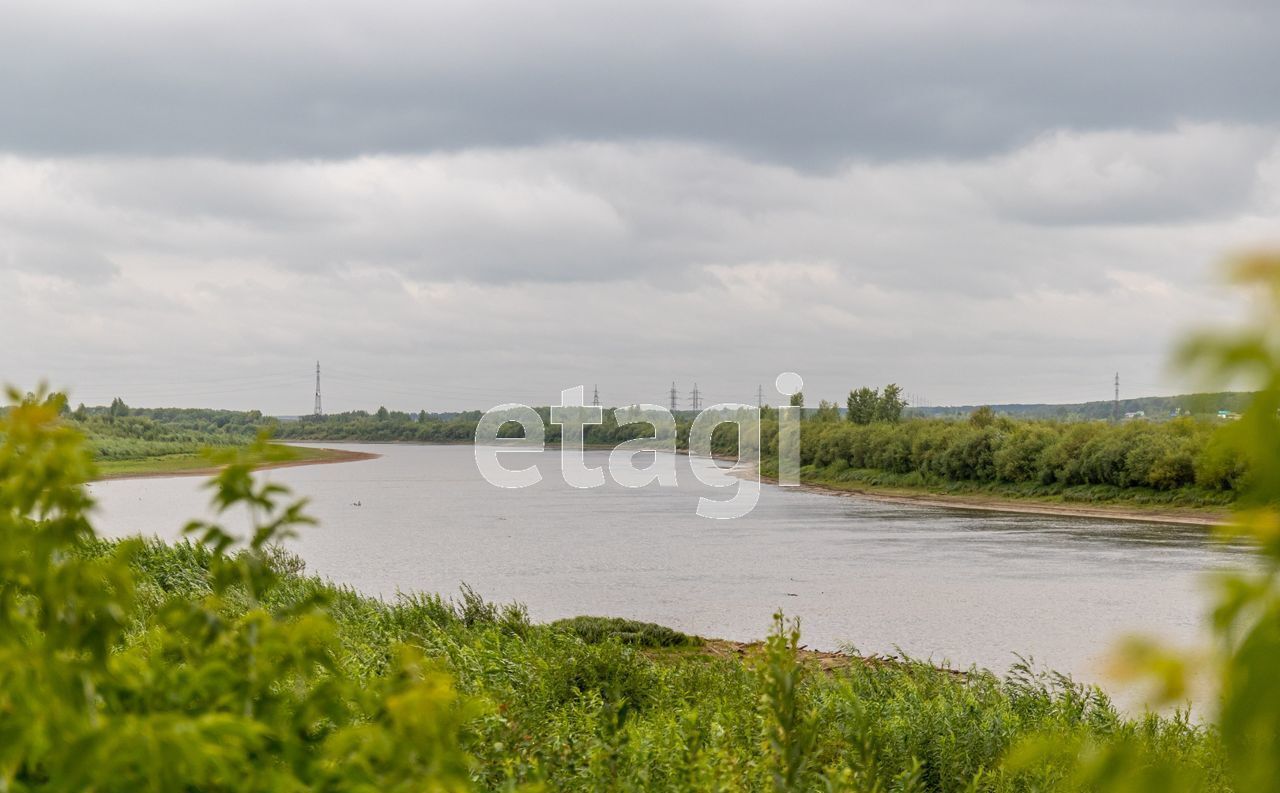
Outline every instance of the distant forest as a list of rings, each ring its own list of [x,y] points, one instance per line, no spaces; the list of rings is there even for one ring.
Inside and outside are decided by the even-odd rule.
[[[1180,416],[1214,416],[1220,411],[1242,413],[1252,394],[1241,392],[1218,392],[1159,397],[1145,397],[1119,400],[1120,415],[1142,412],[1147,419],[1156,420]],[[994,404],[990,406],[997,414],[1020,418],[1071,420],[1087,420],[1110,419],[1115,408],[1113,401],[1096,401],[1076,404]],[[916,407],[907,409],[912,415],[934,417],[966,417],[981,406],[977,405],[960,406]]]
[[[1145,412],[1144,421],[1107,422],[1115,407],[1106,401],[1079,405],[1010,405],[967,408],[903,409],[899,391],[891,385],[882,391],[864,388],[851,391],[845,408],[826,402],[805,410],[801,440],[803,474],[806,481],[932,488],[973,487],[1013,489],[1024,495],[1070,495],[1107,500],[1146,493],[1156,500],[1198,504],[1230,502],[1248,473],[1217,439],[1222,429],[1234,422],[1220,420],[1217,413],[1242,411],[1249,395],[1237,393],[1205,394],[1125,400],[1120,405],[1122,413]],[[204,447],[245,444],[263,431],[283,441],[466,443],[472,442],[481,411],[441,414],[380,409],[281,420],[252,411],[130,407],[118,398],[109,407],[79,407],[67,416],[81,427],[100,460],[123,460],[189,454]],[[618,425],[611,410],[605,410],[603,424],[586,427],[587,445],[610,446],[650,434],[649,424]],[[764,471],[776,470],[777,410],[766,407],[762,419]],[[713,450],[723,454],[736,454],[736,432],[724,425],[714,435]],[[692,413],[677,413],[678,446],[685,449]],[[537,409],[546,424],[548,444],[558,443],[560,432],[545,407]],[[793,400],[803,406],[803,394]]]

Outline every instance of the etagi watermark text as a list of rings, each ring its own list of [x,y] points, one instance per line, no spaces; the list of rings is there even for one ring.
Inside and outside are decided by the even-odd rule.
[[[573,488],[590,489],[606,485],[606,475],[622,487],[677,487],[677,429],[675,416],[666,408],[655,404],[636,404],[612,410],[617,425],[646,424],[653,433],[617,444],[609,453],[607,466],[587,466],[584,450],[585,427],[603,423],[604,408],[584,403],[584,386],[562,390],[560,404],[550,409],[550,422],[561,426],[560,465],[562,479]],[[722,425],[736,425],[738,457],[731,468],[692,465],[693,475],[707,487],[735,489],[727,499],[699,497],[697,515],[715,519],[732,519],[747,515],[755,508],[760,498],[761,412],[757,406],[724,402],[699,411],[689,428],[688,451],[692,457],[711,458],[713,433]],[[477,467],[486,481],[499,488],[525,488],[538,484],[544,477],[537,466],[509,467],[502,459],[507,455],[544,452],[547,430],[541,414],[526,404],[509,403],[487,410],[477,425],[474,450]],[[778,484],[785,486],[799,485],[801,407],[786,406],[778,408]],[[775,383],[781,395],[789,397],[801,391],[803,382],[797,373],[780,374]],[[523,427],[523,438],[500,437],[502,427],[512,422]],[[643,455],[652,462],[643,468],[636,465],[636,456]]]

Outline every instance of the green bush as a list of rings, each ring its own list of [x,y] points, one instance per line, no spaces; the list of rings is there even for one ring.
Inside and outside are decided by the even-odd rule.
[[[657,624],[619,618],[581,616],[552,622],[551,626],[571,633],[589,644],[599,644],[614,638],[623,644],[649,648],[698,646],[702,643],[700,639]]]
[[[468,786],[468,760],[460,746],[461,726],[477,712],[420,651],[408,645],[395,644],[387,675],[360,681],[344,672],[337,625],[316,599],[274,608],[265,605],[283,578],[270,544],[307,522],[300,503],[286,504],[279,486],[254,483],[249,453],[239,453],[215,481],[214,500],[220,511],[251,504],[262,517],[243,544],[216,523],[194,523],[188,528],[202,539],[198,549],[161,553],[137,540],[103,547],[86,518],[92,504],[83,487],[93,467],[78,433],[58,420],[65,406],[61,397],[10,395],[17,402],[0,423],[0,738],[0,789],[113,791],[358,789],[424,787],[451,791]],[[155,568],[154,591],[142,586],[134,570],[142,563]],[[201,582],[190,577],[194,564],[206,571]]]
[[[1215,423],[1187,418],[1161,423],[1138,421],[1119,424],[1013,420],[990,413],[968,422],[940,419],[916,419],[895,423],[856,424],[843,421],[805,421],[802,428],[801,460],[811,478],[850,481],[849,471],[860,471],[855,480],[904,485],[911,482],[946,488],[960,485],[1007,486],[1006,495],[1030,494],[1071,496],[1073,490],[1092,487],[1090,499],[1129,499],[1194,504],[1228,502],[1245,483],[1245,468],[1233,445],[1217,440],[1223,428]],[[776,445],[766,437],[764,471],[776,470]],[[776,425],[765,422],[765,432],[776,431]]]

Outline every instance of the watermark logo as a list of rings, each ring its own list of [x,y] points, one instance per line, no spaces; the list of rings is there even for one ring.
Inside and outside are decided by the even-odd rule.
[[[657,404],[635,404],[612,410],[617,425],[649,425],[651,434],[620,442],[610,450],[605,466],[588,466],[585,451],[586,427],[604,422],[604,408],[585,404],[583,385],[561,391],[560,403],[550,408],[550,422],[560,426],[560,474],[572,488],[589,489],[606,486],[607,478],[626,488],[677,487],[677,421],[671,411]],[[707,487],[735,489],[727,499],[698,497],[697,515],[714,519],[732,519],[748,515],[757,505],[761,491],[761,410],[756,406],[733,403],[715,404],[698,412],[689,427],[687,450],[692,457],[712,458],[717,429],[727,424],[736,427],[736,459],[731,467],[691,465],[694,477]],[[547,428],[541,414],[529,405],[510,403],[494,407],[483,415],[477,425],[474,448],[476,466],[488,483],[501,488],[527,488],[542,482],[543,474],[536,464],[520,466],[518,455],[545,452]],[[789,487],[799,485],[801,406],[778,407],[778,484]],[[800,392],[804,383],[798,374],[789,372],[779,375],[775,383],[779,393],[788,398]],[[520,425],[519,437],[503,429],[509,425]],[[640,468],[635,459],[642,456],[652,462]]]

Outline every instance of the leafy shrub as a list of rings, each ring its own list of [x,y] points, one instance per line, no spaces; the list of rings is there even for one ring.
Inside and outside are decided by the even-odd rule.
[[[450,680],[413,647],[397,645],[388,675],[359,682],[342,671],[336,623],[316,602],[304,601],[279,610],[264,605],[281,579],[270,545],[307,521],[301,501],[285,505],[280,486],[255,484],[249,473],[260,447],[224,459],[229,464],[214,482],[214,502],[220,511],[250,504],[261,517],[243,544],[217,523],[192,523],[189,530],[200,537],[199,562],[209,570],[205,588],[172,569],[155,576],[164,592],[151,613],[145,613],[134,568],[149,551],[141,541],[119,543],[104,554],[86,517],[93,504],[82,486],[93,470],[78,432],[58,420],[66,405],[59,395],[10,395],[16,404],[0,422],[0,747],[0,788],[26,790],[251,790],[431,787],[449,791],[467,786],[469,762],[459,743],[460,728],[475,708],[456,694]]]
[[[599,644],[614,638],[623,644],[648,648],[696,646],[702,644],[700,639],[657,624],[619,618],[580,616],[551,622],[551,627],[561,629],[573,634],[588,644]]]
[[[1000,446],[993,455],[994,472],[997,479],[1010,483],[1038,481],[1041,477],[1038,464],[1045,449],[1052,445],[1057,438],[1057,434],[1046,427],[1033,425],[1024,432],[1014,432]]]
[[[840,421],[805,421],[802,430],[801,460],[812,476],[845,482],[854,471],[859,482],[907,485],[910,481],[943,488],[959,484],[1024,486],[1023,491],[1071,496],[1074,488],[1094,487],[1090,499],[1107,500],[1124,497],[1169,502],[1174,496],[1187,505],[1228,501],[1243,485],[1247,471],[1233,444],[1216,440],[1223,430],[1213,423],[1186,418],[1162,423],[1138,421],[1114,425],[1098,422],[1017,421],[979,411],[977,420],[963,422],[944,419],[923,419],[863,425]],[[762,471],[776,470],[776,445],[766,438]],[[764,423],[766,433],[777,426]]]

